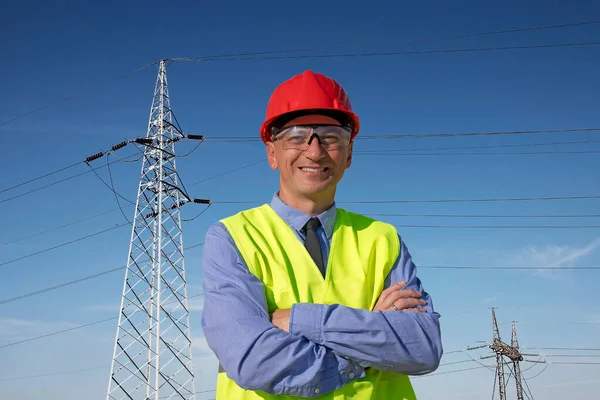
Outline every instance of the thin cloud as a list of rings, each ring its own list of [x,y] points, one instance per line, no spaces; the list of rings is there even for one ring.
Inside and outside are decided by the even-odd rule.
[[[524,248],[509,260],[510,265],[520,266],[525,265],[529,266],[550,267],[555,267],[550,270],[538,270],[534,272],[535,275],[550,279],[558,280],[567,278],[566,272],[563,267],[573,266],[579,261],[591,254],[600,247],[600,238],[598,238],[581,247],[564,245],[562,246],[557,245],[535,246]]]

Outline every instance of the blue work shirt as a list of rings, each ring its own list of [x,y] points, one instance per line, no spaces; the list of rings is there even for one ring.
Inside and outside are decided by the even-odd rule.
[[[263,283],[250,272],[226,228],[220,221],[210,226],[205,238],[203,258],[203,277],[204,305],[202,317],[202,327],[208,344],[215,354],[229,377],[244,389],[304,397],[314,397],[335,390],[354,380],[365,376],[365,369],[370,368],[412,375],[426,374],[437,369],[442,353],[439,314],[434,311],[431,297],[423,288],[410,254],[402,239],[400,255],[385,281],[385,287],[400,281],[408,282],[405,288],[421,291],[427,312],[388,311],[384,312],[356,309],[337,304],[296,303],[292,306],[289,324],[289,334],[273,325],[268,314]],[[276,192],[269,206],[292,228],[300,241],[304,242],[303,227],[311,216],[284,203]],[[328,259],[331,240],[336,217],[335,204],[318,216],[322,226],[318,228],[324,260]]]

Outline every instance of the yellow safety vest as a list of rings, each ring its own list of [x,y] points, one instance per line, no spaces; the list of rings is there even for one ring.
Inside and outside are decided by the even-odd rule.
[[[372,310],[384,286],[384,281],[400,252],[400,245],[397,233],[393,226],[338,208],[329,257],[324,278],[315,263],[289,226],[274,211],[269,205],[265,205],[238,213],[221,221],[226,226],[251,273],[263,282],[269,312],[279,309],[291,308],[294,303],[305,302],[323,304],[339,304],[355,308]],[[316,397],[321,400],[416,400],[410,380],[406,375],[380,371],[368,367],[365,377],[355,380],[336,390]],[[300,399],[300,397],[285,395],[273,395],[260,391],[245,390],[239,386],[223,372],[218,372],[216,400],[265,400],[272,399],[285,400]]]

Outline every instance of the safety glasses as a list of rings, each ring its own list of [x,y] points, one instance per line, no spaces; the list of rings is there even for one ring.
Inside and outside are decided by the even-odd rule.
[[[315,137],[324,149],[331,150],[347,147],[349,143],[351,134],[351,128],[347,126],[329,125],[296,125],[280,129],[273,128],[272,141],[281,143],[284,149],[307,150]]]

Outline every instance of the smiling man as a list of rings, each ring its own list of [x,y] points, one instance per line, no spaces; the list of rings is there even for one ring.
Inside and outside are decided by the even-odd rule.
[[[336,187],[351,164],[354,140],[360,129],[359,117],[353,112],[347,92],[333,79],[311,71],[306,71],[280,84],[271,96],[260,132],[271,169],[279,171],[280,186],[269,204],[246,210],[215,223],[208,231],[205,239],[203,265],[204,304],[202,325],[209,346],[220,361],[216,394],[217,400],[318,398],[336,400],[416,400],[409,376],[425,374],[437,369],[442,353],[439,314],[434,311],[431,297],[424,289],[406,245],[393,226],[337,207],[335,203]]]

